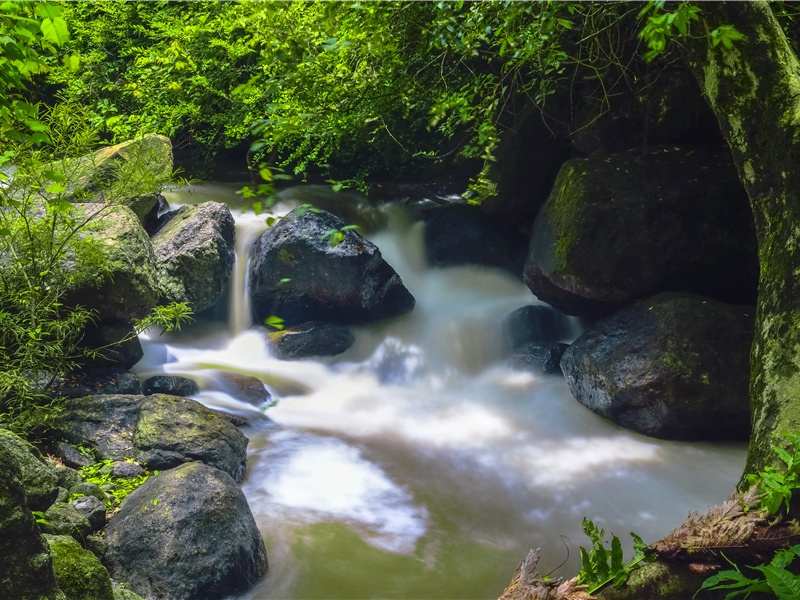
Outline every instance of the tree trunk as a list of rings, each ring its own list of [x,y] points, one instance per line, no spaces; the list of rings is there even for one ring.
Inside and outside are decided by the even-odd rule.
[[[750,200],[755,222],[760,265],[760,275],[755,336],[751,354],[751,397],[752,431],[744,477],[779,462],[771,446],[779,442],[775,434],[800,429],[800,197],[800,64],[767,3],[749,1],[701,3],[705,30],[687,40],[686,51],[688,61],[718,120]],[[747,38],[733,43],[731,50],[720,44],[715,47],[709,32],[724,24],[732,25]]]

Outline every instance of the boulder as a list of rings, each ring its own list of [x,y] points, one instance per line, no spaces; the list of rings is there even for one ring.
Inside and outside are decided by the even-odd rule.
[[[104,527],[106,522],[106,509],[104,503],[94,496],[82,496],[74,500],[70,503],[75,510],[86,517],[93,531],[98,531]]]
[[[43,533],[62,536],[69,536],[82,543],[92,533],[93,529],[91,524],[86,516],[69,503],[55,503],[44,512],[44,522],[39,525]]]
[[[565,378],[574,396],[588,408],[622,426],[650,436],[679,440],[747,440],[750,432],[749,393],[749,352],[753,337],[754,311],[752,307],[731,305],[688,293],[664,293],[639,302],[592,326],[567,349],[560,362]]]
[[[43,460],[37,450],[26,441],[8,430],[0,429],[0,445],[19,470],[18,480],[25,492],[28,504],[32,510],[45,511],[55,500],[58,493],[58,478],[54,469]]]
[[[468,205],[455,205],[428,211],[425,216],[424,241],[428,264],[440,267],[466,265],[478,265],[505,269],[516,277],[520,277],[524,263],[526,241],[523,235],[506,227],[502,227],[476,207]]]
[[[734,303],[751,303],[755,298],[758,270],[752,214],[727,149],[705,148],[687,149],[665,148],[651,152],[631,151],[608,156],[572,159],[563,164],[549,197],[534,222],[524,276],[526,283],[538,298],[569,314],[596,314],[663,290],[691,291]]]
[[[172,179],[173,163],[171,142],[166,136],[154,134],[149,134],[141,137],[103,148],[83,157],[68,162],[71,173],[71,179],[75,180],[72,193],[73,201],[101,198],[130,208],[142,223],[155,205],[157,205],[162,184]]]
[[[199,392],[199,386],[195,381],[186,377],[175,376],[160,375],[149,378],[143,384],[142,389],[143,395],[151,395],[157,393],[161,393],[170,395],[183,397],[192,395]]]
[[[67,599],[114,600],[112,585],[108,571],[93,553],[82,548],[80,544],[71,537],[67,536],[44,535],[52,556],[53,570],[58,587],[65,594]]]
[[[229,475],[215,468],[199,463],[188,463],[150,478],[127,497],[119,512],[109,524],[106,531],[107,550],[104,558],[114,578],[125,582],[129,588],[144,597],[154,597],[166,600],[218,599],[243,593],[267,572],[267,556],[263,541],[243,493]]]
[[[284,359],[302,358],[314,356],[331,356],[340,354],[350,348],[354,344],[355,339],[348,326],[340,324],[321,322],[307,322],[302,324],[289,327],[282,330],[269,334],[269,338],[278,357]]]
[[[86,327],[81,341],[82,345],[88,348],[100,351],[97,355],[85,360],[86,370],[106,374],[112,369],[118,372],[128,370],[140,361],[144,354],[139,338],[130,323],[119,321],[103,321]]]
[[[215,202],[206,202],[195,206],[184,206],[169,215],[152,238],[158,268],[159,280],[167,302],[187,302],[196,313],[209,309],[219,301],[228,289],[235,257],[234,242],[234,221],[228,206]]]
[[[145,317],[156,305],[161,295],[157,277],[156,260],[149,237],[133,212],[126,207],[95,204],[80,205],[83,211],[95,219],[85,227],[85,233],[91,237],[108,270],[100,270],[96,273],[87,275],[88,281],[77,289],[71,290],[66,299],[67,304],[80,305],[97,311],[99,322],[118,322],[129,323],[131,319]]]
[[[249,440],[228,421],[194,400],[161,394],[146,397],[125,395],[93,396],[76,399],[55,419],[54,426],[69,443],[93,448],[100,459],[118,460],[132,458],[154,470],[171,468],[184,462],[197,460],[217,467],[227,472],[238,481],[243,481],[246,469],[246,448]]]
[[[140,395],[142,390],[142,385],[138,377],[132,372],[121,372],[116,369],[110,368],[108,369],[85,369],[69,374],[66,378],[58,382],[54,389],[54,395],[71,398],[78,398],[90,395],[110,395],[117,394]]]
[[[511,366],[518,369],[532,371],[536,373],[551,374],[563,374],[560,365],[561,358],[569,345],[564,343],[547,344],[529,343],[516,349],[512,355],[510,361]]]
[[[505,338],[509,341],[512,349],[516,350],[529,344],[546,344],[556,342],[568,336],[570,332],[569,323],[564,315],[551,307],[544,305],[528,305],[515,310],[503,320],[502,325]]]
[[[21,473],[12,452],[6,444],[0,443],[0,566],[0,597],[18,600],[32,600],[55,599],[57,592],[48,545],[40,533],[27,499],[21,479]]]
[[[235,426],[197,402],[183,398],[158,394],[147,398],[141,407],[141,415],[134,434],[135,460],[146,464],[150,470],[168,469],[190,461],[200,461],[225,471],[238,483],[244,479],[247,467],[246,450],[249,440]]]
[[[353,230],[345,230],[346,224],[332,214],[322,211],[308,211],[296,210],[259,237],[252,247],[249,271],[249,292],[254,317],[257,322],[263,322],[267,317],[278,316],[289,326],[315,320],[346,324],[367,323],[407,313],[414,308],[414,299],[392,267],[383,259],[378,248]],[[331,244],[330,238],[339,234],[343,237],[339,243]]]

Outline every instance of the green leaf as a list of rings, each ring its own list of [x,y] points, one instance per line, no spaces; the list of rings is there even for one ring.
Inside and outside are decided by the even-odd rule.
[[[285,328],[283,319],[275,315],[271,315],[265,319],[264,324],[271,328],[279,331]]]
[[[65,20],[61,17],[54,18],[45,18],[41,24],[41,31],[45,40],[49,41],[58,46],[61,46],[69,40],[69,31]]]
[[[776,594],[780,600],[800,600],[800,576],[794,575],[786,570],[773,565],[753,567],[764,574],[767,582],[770,587]]]

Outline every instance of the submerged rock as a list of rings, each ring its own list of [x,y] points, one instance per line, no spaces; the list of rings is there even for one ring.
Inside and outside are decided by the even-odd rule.
[[[530,343],[516,349],[512,355],[510,361],[511,366],[519,369],[532,371],[536,373],[553,374],[561,374],[562,370],[560,364],[561,359],[569,345],[564,343],[544,344]]]
[[[750,432],[749,392],[749,352],[753,337],[754,311],[752,307],[730,305],[692,294],[663,293],[624,309],[591,327],[566,350],[560,364],[574,397],[588,408],[622,426],[647,435],[666,439],[689,440],[747,440]]]
[[[282,359],[302,358],[314,356],[331,356],[343,353],[353,345],[355,339],[348,326],[342,324],[319,322],[309,322],[289,327],[281,331],[272,333],[269,336],[277,355]]]
[[[106,531],[107,550],[105,560],[113,576],[144,597],[151,597],[163,600],[213,600],[243,593],[267,572],[267,556],[264,543],[243,493],[229,475],[215,468],[199,463],[188,463],[150,478],[127,497],[120,511],[111,521]]]
[[[227,372],[220,372],[217,377],[221,390],[236,399],[250,404],[257,407],[260,407],[271,399],[271,395],[262,381],[256,377],[242,374]],[[230,417],[235,415],[226,414],[225,416]]]
[[[565,316],[554,308],[543,305],[531,305],[522,307],[512,312],[503,320],[502,325],[505,337],[510,343],[513,351],[529,344],[546,344],[560,341],[569,334],[569,326]]]
[[[228,206],[215,202],[206,202],[195,206],[184,206],[166,216],[152,240],[158,267],[159,280],[167,302],[187,302],[197,314],[212,307],[221,299],[228,289],[234,262],[234,221]]]
[[[199,393],[199,386],[195,381],[186,377],[176,376],[159,375],[150,378],[145,381],[142,386],[142,393],[145,395],[150,395],[158,393],[184,397],[193,395]]]
[[[571,315],[607,312],[618,306],[660,291],[681,290],[708,295],[728,302],[751,303],[755,298],[758,271],[754,229],[750,207],[727,150],[665,148],[650,152],[632,151],[606,156],[571,159],[560,170],[552,192],[534,222],[524,280],[538,298]]]
[[[249,292],[255,320],[262,323],[269,316],[279,316],[288,327],[312,320],[346,324],[366,323],[407,313],[414,308],[414,299],[392,267],[384,260],[378,248],[353,230],[347,230],[344,222],[330,213],[322,211],[299,212],[295,211],[259,237],[253,246],[249,270],[250,284]],[[343,237],[339,243],[331,246],[330,237],[339,234]]]

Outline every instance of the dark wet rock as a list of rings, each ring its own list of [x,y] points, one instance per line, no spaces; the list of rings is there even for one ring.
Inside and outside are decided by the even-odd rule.
[[[282,201],[295,202],[302,204],[308,204],[318,209],[324,210],[334,215],[349,224],[355,224],[363,231],[373,231],[386,225],[387,221],[386,211],[381,210],[378,203],[371,202],[361,193],[353,189],[334,191],[330,185],[306,184],[298,186],[293,186],[282,190],[277,193],[277,197]]]
[[[599,314],[659,291],[680,290],[704,294],[729,302],[744,303],[754,302],[758,270],[752,216],[746,197],[727,149],[690,148],[664,148],[644,153],[638,150],[612,155],[568,160],[560,170],[551,194],[534,222],[524,279],[536,297],[569,314]]]
[[[75,496],[79,495],[86,496],[91,496],[99,500],[104,503],[108,501],[107,495],[101,487],[93,483],[82,481],[69,488],[70,495]]]
[[[115,600],[108,571],[93,553],[85,549],[76,541],[71,536],[45,535],[52,557],[53,570],[58,587],[65,595],[67,599]]]
[[[236,399],[247,403],[257,407],[261,406],[270,400],[271,395],[261,380],[256,377],[234,373],[225,372],[218,375],[221,390]]]
[[[212,307],[227,293],[234,261],[234,220],[227,205],[215,202],[206,202],[195,206],[184,206],[168,215],[160,224],[158,231],[153,235],[152,240],[158,267],[159,280],[166,300],[170,302],[187,302],[197,314]]]
[[[76,399],[55,420],[54,427],[71,443],[93,448],[100,459],[122,460],[130,457],[152,469],[167,469],[188,461],[198,460],[222,469],[239,481],[243,479],[246,468],[246,449],[248,440],[235,426],[194,400],[161,394],[146,397],[125,395],[105,396],[94,396]]]
[[[554,343],[566,337],[569,333],[569,325],[566,318],[560,311],[544,305],[529,305],[517,309],[511,313],[503,320],[502,325],[505,336],[510,341],[512,350],[516,350],[531,343],[538,344]]]
[[[100,500],[93,496],[85,496],[74,499],[71,503],[72,507],[78,512],[86,517],[90,524],[93,531],[98,531],[105,526],[106,518],[106,509],[104,504]]]
[[[85,455],[72,445],[65,442],[57,442],[55,446],[55,453],[65,466],[71,468],[70,470],[78,469],[94,464],[95,460],[91,457]],[[62,485],[61,480],[59,477],[59,484]]]
[[[100,474],[107,474],[114,478],[121,479],[130,479],[142,476],[146,473],[145,469],[137,463],[125,460],[115,461],[107,465],[100,469]]]
[[[50,553],[46,542],[41,535],[30,507],[21,480],[22,476],[14,454],[5,444],[0,444],[0,566],[0,597],[18,600],[51,600],[56,598],[56,585],[53,573]]]
[[[92,533],[93,530],[88,518],[69,503],[55,503],[44,512],[44,522],[40,524],[41,531],[48,534],[70,536],[78,541],[82,543],[85,538]]]
[[[63,412],[56,417],[54,426],[70,444],[92,448],[100,460],[133,457],[133,436],[139,417],[141,404],[145,401],[145,397],[130,395],[100,395],[77,398],[71,401]]]
[[[682,440],[747,440],[750,432],[749,392],[749,353],[753,335],[754,309],[746,306],[730,305],[692,294],[664,293],[639,302],[592,326],[568,348],[560,362],[565,378],[574,396],[588,408],[622,426],[654,437]]]
[[[442,267],[465,265],[478,265],[505,269],[516,277],[520,277],[525,259],[526,240],[524,235],[500,226],[492,218],[481,212],[479,208],[467,205],[444,207],[427,212],[425,218],[424,241],[428,263],[433,266]]]
[[[192,395],[199,392],[199,386],[195,381],[187,377],[160,375],[149,378],[142,384],[142,391],[144,395],[151,395],[156,393],[160,393],[183,397]]]
[[[92,370],[100,369],[102,374],[106,376],[108,368],[118,371],[127,371],[141,360],[144,354],[140,341],[133,328],[129,323],[117,321],[107,321],[86,327],[81,344],[85,347],[93,350],[102,349],[97,355],[85,361],[86,365]]]
[[[113,578],[126,582],[129,588],[144,597],[155,597],[165,600],[219,599],[243,593],[267,572],[267,557],[262,538],[243,493],[229,475],[215,468],[199,463],[188,463],[150,478],[128,496],[120,511],[109,524],[106,536],[107,548],[105,559]]]
[[[551,374],[561,374],[562,372],[560,365],[561,358],[569,345],[565,343],[544,344],[530,343],[517,348],[511,357],[510,363],[513,367],[538,373]]]
[[[115,369],[103,370],[92,370],[82,370],[59,382],[56,388],[57,395],[70,398],[78,398],[90,395],[141,394],[141,382],[135,374],[130,372],[121,372]]]
[[[25,492],[28,504],[32,510],[43,511],[47,509],[55,499],[58,493],[58,480],[54,468],[45,462],[37,450],[26,441],[8,430],[0,429],[0,445],[19,470],[17,478]]]
[[[269,334],[269,338],[278,357],[284,359],[302,358],[314,356],[331,356],[343,353],[353,345],[355,339],[349,327],[341,324],[321,322],[316,321],[288,327],[280,331]]]
[[[249,270],[250,284],[249,292],[255,320],[262,323],[269,316],[279,316],[287,327],[313,320],[347,324],[365,323],[405,314],[413,309],[415,299],[404,286],[399,276],[383,258],[378,248],[353,230],[344,230],[345,222],[329,213],[295,211],[259,237],[252,248]],[[337,231],[343,235],[341,242],[333,246],[328,241]]]
[[[136,460],[145,464],[152,470],[168,469],[190,461],[199,461],[216,467],[226,472],[239,483],[244,479],[247,465],[246,452],[248,439],[234,426],[199,403],[191,400],[158,394],[147,398],[142,408],[134,437],[135,455]]]

